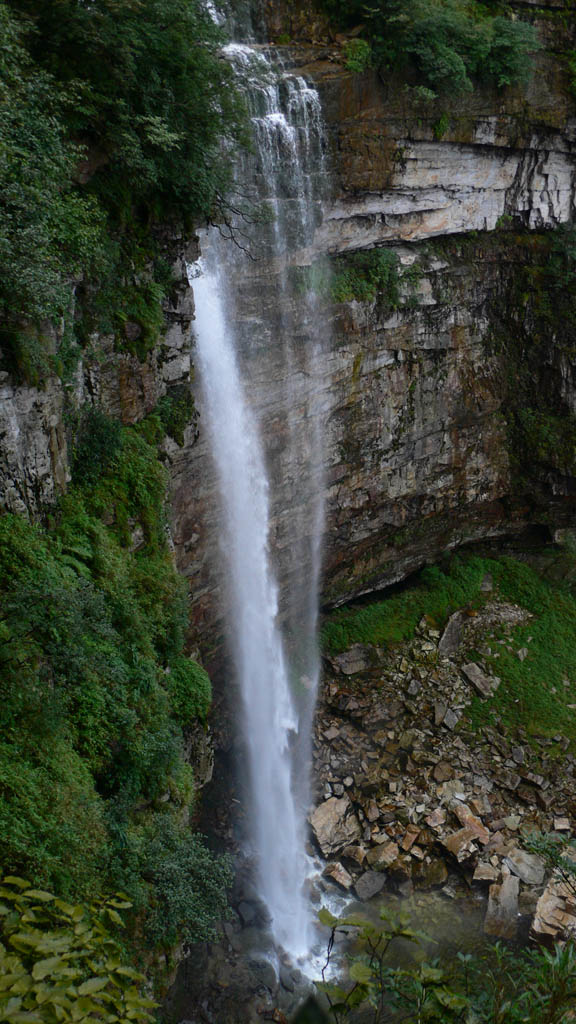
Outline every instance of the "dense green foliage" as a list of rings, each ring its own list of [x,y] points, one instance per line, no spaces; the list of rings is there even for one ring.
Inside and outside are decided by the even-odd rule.
[[[111,887],[125,889],[140,913],[150,906],[153,940],[173,941],[174,921],[184,916],[199,938],[209,932],[210,918],[222,904],[227,864],[214,860],[182,824],[193,794],[193,775],[183,759],[183,730],[206,717],[210,701],[210,682],[205,672],[182,653],[188,611],[184,581],[176,573],[166,541],[164,521],[165,474],[154,449],[136,429],[116,428],[97,410],[83,415],[77,424],[74,463],[76,484],[53,512],[48,530],[13,515],[0,516],[0,694],[0,863],[63,895],[85,896]],[[171,892],[165,877],[178,874],[184,891]],[[89,429],[95,441],[90,450]]]
[[[349,955],[349,982],[347,986],[325,981],[318,986],[325,993],[330,1005],[330,1020],[338,1024],[357,1019],[353,1012],[359,1007],[363,1008],[361,1019],[368,1024],[383,1024],[390,1021],[433,1022],[440,1024],[566,1024],[573,1019],[573,1009],[576,998],[576,949],[572,942],[552,950],[530,949],[520,954],[499,944],[487,946],[483,957],[459,953],[452,962],[412,962],[404,956],[401,968],[393,963],[391,955],[398,942],[418,944],[427,937],[412,929],[406,915],[394,917],[383,909],[378,923],[372,923],[359,916],[338,920],[327,909],[319,913],[320,922],[330,928],[327,964],[329,964],[336,935],[355,936],[355,952]]]
[[[146,979],[143,975],[126,965],[122,947],[112,936],[111,930],[123,925],[119,911],[131,906],[122,896],[92,901],[89,906],[69,904],[49,892],[31,888],[27,881],[16,876],[6,876],[0,882],[0,1018],[8,1024],[58,1024],[70,1021],[98,1021],[104,1024],[121,1021],[150,1021],[156,1004],[141,993]]]
[[[536,32],[532,26],[499,13],[497,4],[482,4],[474,0],[382,0],[368,5],[362,0],[322,0],[322,5],[339,27],[347,28],[362,22],[372,46],[374,63],[383,70],[407,73],[418,84],[435,92],[448,91],[464,93],[472,91],[475,82],[482,82],[502,88],[523,80],[529,74],[531,66],[530,56],[538,47]]]
[[[3,142],[0,166],[0,312],[5,323],[1,338],[10,368],[38,381],[55,360],[48,339],[48,324],[61,327],[62,319],[84,344],[94,328],[114,332],[118,344],[142,355],[157,338],[163,323],[161,303],[171,284],[162,235],[189,229],[196,218],[213,216],[224,201],[230,170],[221,143],[240,139],[242,117],[227,64],[218,57],[221,34],[199,0],[90,0],[0,0],[0,130]],[[126,323],[136,326],[126,334]]]
[[[550,582],[524,562],[508,558],[493,559],[469,556],[453,558],[445,566],[428,568],[418,574],[416,581],[384,600],[335,612],[323,626],[324,647],[333,654],[342,651],[355,642],[388,647],[410,638],[424,614],[440,626],[456,609],[478,607],[487,599],[479,587],[483,579],[490,572],[500,598],[517,604],[532,613],[533,618],[512,630],[510,644],[495,645],[494,657],[484,656],[485,665],[503,681],[488,703],[475,696],[467,713],[475,726],[502,716],[510,727],[522,726],[534,734],[546,736],[559,732],[576,741],[575,717],[566,705],[576,702],[576,649],[574,642],[576,627],[576,589],[573,582]],[[526,660],[520,662],[516,652],[525,646],[529,652]]]
[[[372,301],[379,295],[387,305],[395,308],[400,302],[400,276],[397,255],[384,247],[364,252],[357,252],[336,261],[331,282],[331,293],[334,301],[343,302],[352,300],[363,301]]]
[[[351,39],[344,44],[344,51],[345,65],[348,70],[357,73],[361,73],[367,69],[372,64],[372,51],[368,41],[361,39]]]

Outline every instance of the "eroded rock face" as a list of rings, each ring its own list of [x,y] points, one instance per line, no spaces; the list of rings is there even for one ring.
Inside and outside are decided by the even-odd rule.
[[[154,410],[160,398],[175,386],[190,386],[192,373],[191,346],[191,325],[194,309],[193,297],[186,274],[186,260],[197,256],[197,246],[174,239],[171,246],[174,253],[174,273],[180,287],[175,287],[176,303],[165,307],[166,330],[161,340],[143,360],[126,352],[116,351],[112,337],[95,335],[81,357],[70,379],[65,381],[51,374],[36,387],[0,369],[0,510],[37,515],[65,491],[70,479],[70,467],[66,431],[66,410],[74,407],[96,405],[126,424],[138,422]],[[195,425],[191,424],[185,431],[185,447],[191,451],[195,438]],[[167,438],[165,455],[169,460],[181,451],[175,443]],[[61,339],[55,336],[50,341],[53,353],[57,354]]]
[[[527,232],[568,222],[574,214],[576,126],[555,65],[541,66],[525,92],[483,93],[452,102],[447,123],[438,124],[438,109],[415,102],[399,83],[383,84],[375,74],[349,75],[330,49],[311,46],[291,55],[320,88],[330,142],[333,187],[311,252],[298,254],[302,263],[325,251],[336,254],[384,243],[393,247],[405,272],[417,268],[394,309],[384,301],[336,303],[328,308],[332,331],[325,339],[320,378],[311,382],[300,365],[288,365],[273,335],[259,329],[259,314],[280,315],[271,267],[258,263],[247,267],[243,289],[241,362],[260,418],[270,468],[274,523],[271,539],[282,583],[293,582],[305,569],[294,556],[289,523],[300,513],[294,485],[307,461],[310,426],[304,414],[312,388],[325,436],[326,537],[323,601],[331,605],[391,584],[465,542],[523,532],[526,527],[546,522],[561,530],[574,522],[576,486],[571,478],[550,478],[544,507],[515,492],[505,418],[502,356],[492,341],[520,264],[528,258],[530,237],[520,252],[515,235],[493,232],[503,214]],[[132,355],[113,353],[108,339],[94,339],[103,356],[80,366],[74,385],[77,400],[96,402],[128,423],[143,418],[171,386],[191,384],[200,408],[199,434],[190,426],[182,448],[169,440],[165,448],[170,477],[170,525],[178,566],[191,582],[191,630],[209,648],[220,638],[226,583],[218,563],[219,507],[197,383],[193,383],[193,290],[186,285],[183,251],[178,258],[182,285],[178,304],[167,312],[167,336],[142,364]],[[0,506],[35,513],[66,487],[69,474],[63,415],[64,389],[55,378],[40,392],[3,376],[0,433],[3,459]],[[551,338],[541,354],[563,409],[576,410],[576,370]],[[289,428],[283,404],[288,374],[296,414]],[[287,462],[288,430],[300,438],[293,461]],[[480,231],[476,239],[461,240],[461,232]]]

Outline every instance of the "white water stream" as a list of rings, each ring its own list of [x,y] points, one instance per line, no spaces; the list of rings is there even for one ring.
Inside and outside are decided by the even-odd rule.
[[[308,803],[312,721],[319,669],[316,634],[323,523],[322,412],[320,393],[320,358],[326,331],[311,295],[295,292],[287,269],[291,252],[309,246],[319,214],[324,171],[324,144],[318,96],[301,77],[274,71],[266,54],[236,44],[226,49],[245,81],[254,130],[255,154],[238,168],[238,183],[247,184],[272,214],[251,235],[256,264],[213,228],[200,239],[204,258],[192,271],[196,308],[197,361],[203,399],[201,416],[209,437],[219,484],[228,597],[228,635],[243,702],[243,729],[248,752],[253,847],[257,863],[259,893],[270,911],[275,940],[294,957],[306,956],[313,941],[310,908],[303,888],[310,869],[304,847]],[[271,454],[264,439],[266,392],[273,384],[275,416],[282,422],[282,448]],[[251,378],[258,361],[254,354],[262,344],[274,346],[275,381],[261,382]]]

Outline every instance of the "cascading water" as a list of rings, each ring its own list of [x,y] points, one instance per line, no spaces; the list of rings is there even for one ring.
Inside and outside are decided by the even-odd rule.
[[[302,78],[273,69],[266,53],[234,44],[226,52],[243,74],[251,109],[256,153],[244,160],[237,173],[239,187],[246,185],[269,213],[251,236],[252,260],[213,228],[202,237],[203,261],[193,270],[196,307],[197,360],[203,398],[202,414],[210,437],[221,497],[232,653],[242,693],[244,730],[248,750],[254,850],[257,860],[259,892],[271,913],[273,932],[279,944],[295,957],[307,954],[312,940],[308,902],[303,891],[309,864],[304,850],[312,721],[319,667],[315,637],[323,523],[322,412],[319,390],[320,357],[325,331],[311,295],[296,293],[288,266],[295,253],[309,247],[319,217],[324,175],[324,143],[318,95]],[[261,346],[274,346],[275,379],[263,381],[248,373],[256,364],[253,353]],[[275,418],[281,420],[282,444],[265,445],[272,391]]]

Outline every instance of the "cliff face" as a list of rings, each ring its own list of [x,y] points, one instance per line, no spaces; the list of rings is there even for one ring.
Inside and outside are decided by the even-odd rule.
[[[176,386],[190,383],[192,372],[190,326],[193,315],[193,298],[188,285],[185,262],[197,250],[176,240],[173,244],[175,273],[178,281],[178,298],[174,306],[165,309],[166,329],[161,344],[152,349],[144,361],[132,354],[115,351],[113,338],[95,335],[74,370],[64,380],[54,372],[36,386],[14,375],[0,362],[0,507],[8,511],[40,515],[65,489],[70,480],[70,457],[66,428],[67,414],[74,405],[97,404],[126,424],[137,422],[154,410],[160,398]],[[52,348],[55,355],[64,343],[62,338],[52,337]],[[191,425],[186,431],[189,442],[193,443],[194,429]],[[168,449],[178,447],[167,440]]]
[[[527,451],[517,452],[512,434],[514,379],[527,357],[538,362],[532,385],[545,389],[548,410],[566,419],[573,412],[576,395],[573,365],[560,323],[551,323],[544,339],[538,334],[533,279],[547,262],[546,232],[573,220],[576,177],[576,122],[557,60],[544,55],[527,88],[506,94],[482,94],[448,105],[419,103],[398,83],[382,83],[374,72],[347,74],[330,49],[303,46],[290,54],[320,89],[330,140],[333,191],[312,249],[298,254],[297,262],[306,264],[325,254],[335,257],[385,244],[397,254],[401,270],[401,301],[393,310],[383,297],[370,302],[333,303],[330,308],[332,336],[324,351],[321,403],[326,421],[327,505],[324,600],[330,604],[398,581],[415,569],[466,542],[520,534],[528,527],[561,528],[573,524],[575,508],[571,473]],[[208,460],[201,440],[190,458],[183,451],[175,494],[176,546],[183,570],[191,575],[198,626],[210,619],[213,587],[203,544],[207,518],[212,523],[215,509]],[[290,487],[281,456],[285,428],[275,386],[286,370],[274,345],[245,346],[246,371],[257,394],[273,473],[277,520],[276,546],[282,548],[282,517],[297,513],[287,504]],[[247,297],[247,315],[257,319],[258,304],[267,302],[266,275],[253,270],[253,302]],[[304,409],[307,384],[295,375],[294,388]],[[284,573],[302,571],[285,552]]]
[[[333,332],[324,349],[321,408],[326,423],[327,515],[324,600],[334,603],[399,580],[418,567],[467,541],[518,533],[529,526],[564,527],[575,521],[574,481],[569,470],[535,458],[533,487],[526,484],[510,439],[510,406],[515,358],[537,360],[551,410],[560,418],[576,411],[576,379],[559,323],[536,346],[534,292],[516,286],[529,267],[541,271],[548,257],[540,232],[573,220],[576,183],[576,121],[558,60],[544,56],[528,87],[505,95],[482,93],[462,101],[423,103],[397,82],[382,83],[374,71],[355,76],[344,69],[334,50],[305,44],[290,55],[320,87],[330,142],[333,187],[312,251],[298,254],[303,265],[325,253],[333,257],[386,243],[397,254],[401,270],[400,303],[352,301],[327,305]],[[36,514],[65,487],[69,474],[64,421],[65,389],[55,376],[41,390],[19,383],[3,372],[0,420],[3,506]],[[184,252],[179,253],[182,286],[178,306],[167,311],[168,329],[162,344],[142,364],[136,357],[114,353],[106,339],[95,339],[98,357],[86,358],[66,387],[79,401],[98,402],[128,423],[143,418],[168,389],[193,380],[191,327],[194,300],[184,274]],[[213,473],[200,419],[200,436],[190,424],[181,445],[165,442],[171,482],[171,526],[178,565],[191,582],[193,625],[197,634],[215,636],[221,580],[209,561],[218,515]],[[273,472],[277,546],[282,551],[285,518],[298,512],[286,504],[291,490],[283,457],[286,424],[277,398],[282,375],[293,372],[296,403],[305,408],[309,383],[296,366],[288,370],[278,349],[262,340],[244,347],[243,358],[257,397]],[[258,304],[272,302],[268,268],[254,267],[246,291],[246,316],[257,316]],[[561,7],[551,5],[541,31],[567,45]],[[302,572],[286,550],[282,557],[286,574]],[[306,459],[306,424],[303,420],[300,458]]]

